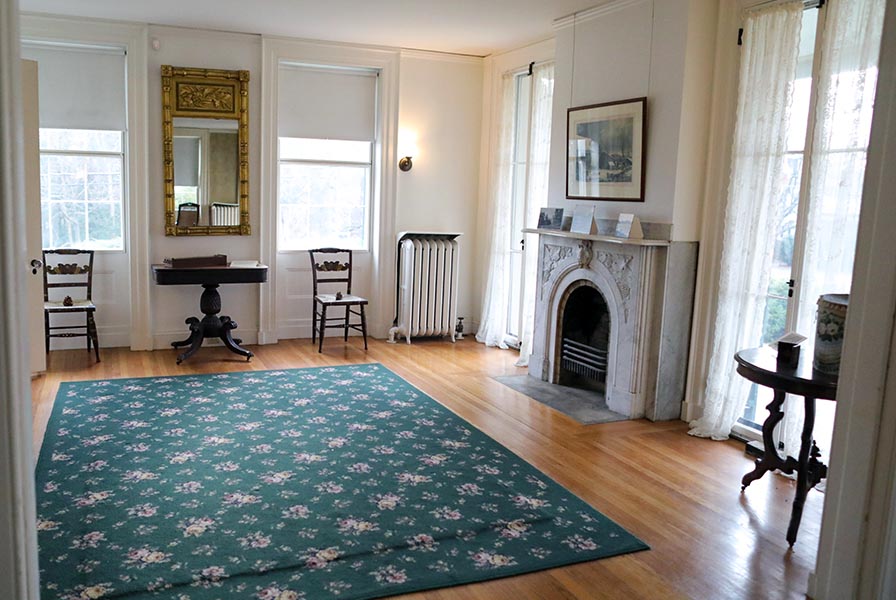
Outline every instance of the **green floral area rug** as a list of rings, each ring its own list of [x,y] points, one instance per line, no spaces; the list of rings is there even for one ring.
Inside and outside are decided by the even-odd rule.
[[[646,545],[496,442],[379,364],[338,367],[62,383],[57,397],[37,467],[39,534],[42,598],[77,600],[104,598],[202,600],[219,599],[306,600],[371,598],[496,578],[646,549]]]

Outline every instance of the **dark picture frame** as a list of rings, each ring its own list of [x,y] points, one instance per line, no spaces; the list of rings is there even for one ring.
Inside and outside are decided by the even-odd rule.
[[[567,162],[566,197],[570,199],[605,201],[644,202],[644,196],[647,120],[647,97],[569,108],[567,112]]]

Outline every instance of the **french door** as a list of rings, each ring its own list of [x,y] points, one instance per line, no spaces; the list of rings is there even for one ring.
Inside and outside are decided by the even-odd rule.
[[[528,249],[526,242],[527,235],[521,232],[527,225],[527,216],[530,212],[532,199],[528,193],[529,161],[529,148],[531,133],[532,77],[525,73],[519,73],[514,76],[515,111],[514,111],[512,161],[510,233],[507,241],[510,258],[510,280],[505,341],[510,346],[518,348],[522,337],[524,313],[524,300],[527,272],[526,265],[528,252],[537,252],[537,248],[531,241]]]
[[[774,249],[767,289],[755,291],[767,298],[761,335],[756,345],[770,343],[788,331],[795,331],[813,340],[815,335],[815,319],[819,288],[822,293],[849,293],[861,194],[849,186],[824,184],[824,192],[809,189],[819,179],[810,172],[819,162],[805,155],[806,148],[816,148],[813,138],[816,130],[813,121],[817,114],[818,94],[817,78],[821,40],[825,11],[823,7],[806,9],[803,14],[797,69],[792,88],[793,96],[789,117],[786,151],[781,158],[785,192],[773,200]],[[855,127],[855,120],[861,118],[861,109],[841,121],[832,120],[833,133],[827,137],[835,140],[839,138],[854,140],[827,149],[823,160],[836,166],[832,169],[844,175],[844,181],[861,182],[864,165],[865,141],[857,143],[850,133]],[[735,431],[749,437],[756,435],[767,414],[765,407],[771,400],[771,391],[754,385]],[[834,407],[833,402],[819,402],[815,433],[822,447],[828,447],[833,423]],[[843,249],[839,260],[821,262],[809,257],[820,245],[839,244]],[[813,196],[815,214],[810,218],[809,194]],[[837,239],[831,239],[830,231],[838,231]],[[850,77],[851,73],[841,73],[840,77]],[[844,129],[843,136],[836,130],[840,127]]]

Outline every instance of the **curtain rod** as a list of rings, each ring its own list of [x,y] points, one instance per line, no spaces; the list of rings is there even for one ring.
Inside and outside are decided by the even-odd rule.
[[[527,76],[531,75],[533,67],[556,62],[553,58],[540,61],[533,61],[525,65],[513,67],[506,70],[501,73],[502,76],[507,75],[524,73]]]
[[[793,0],[763,0],[745,7],[744,10],[751,10],[763,8],[792,1]],[[820,8],[824,5],[826,0],[803,0],[802,2],[804,9],[816,8]]]

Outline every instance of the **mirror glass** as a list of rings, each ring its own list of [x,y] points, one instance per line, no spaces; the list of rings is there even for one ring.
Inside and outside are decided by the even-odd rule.
[[[166,235],[180,235],[248,234],[248,165],[247,72],[197,69],[163,66],[163,113],[166,210]]]

